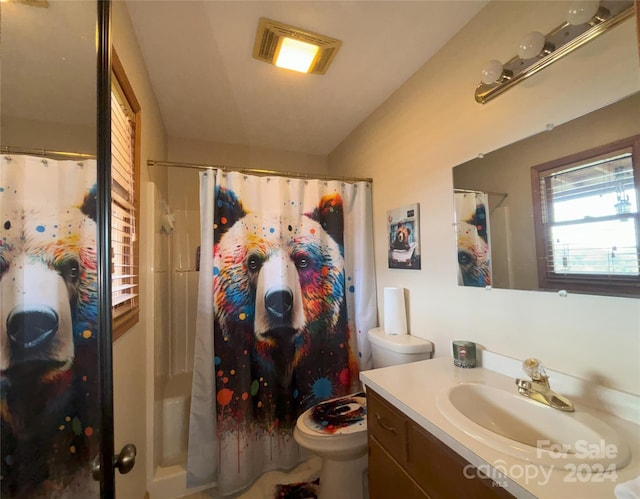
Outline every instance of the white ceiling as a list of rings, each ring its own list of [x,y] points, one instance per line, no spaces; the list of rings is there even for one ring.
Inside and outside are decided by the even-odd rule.
[[[207,1],[127,0],[126,2],[169,136],[324,155],[330,153],[357,125],[380,105],[456,33],[486,4],[486,0],[422,1]],[[252,58],[254,39],[260,17],[265,17],[340,39],[343,45],[326,75],[305,75],[278,68]]]

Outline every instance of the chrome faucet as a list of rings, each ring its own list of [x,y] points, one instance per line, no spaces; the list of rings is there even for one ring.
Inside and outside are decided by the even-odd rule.
[[[532,380],[528,380],[516,379],[516,383],[519,393],[536,401],[556,409],[568,412],[573,412],[574,408],[573,403],[565,397],[556,393],[550,389],[549,380],[544,367],[540,361],[534,358],[528,358],[523,363],[523,370]]]

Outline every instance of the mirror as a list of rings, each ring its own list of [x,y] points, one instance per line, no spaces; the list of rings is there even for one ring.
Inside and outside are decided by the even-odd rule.
[[[97,139],[96,84],[96,2],[70,2],[62,0],[39,0],[26,2],[1,2],[2,50],[2,70],[0,132],[3,147],[23,152],[32,150],[79,153],[95,156]]]
[[[635,94],[620,101],[569,122],[454,167],[453,176],[459,269],[459,285],[526,290],[542,290],[580,292],[621,296],[640,296],[640,278],[636,266],[631,290],[610,290],[609,285],[617,276],[604,276],[599,287],[587,289],[569,284],[541,283],[538,266],[546,267],[548,258],[536,255],[535,202],[541,188],[532,179],[532,168],[566,158],[640,134],[640,94]],[[637,266],[640,237],[640,221],[638,213],[638,193],[640,180],[637,175],[624,186],[628,192],[621,194],[631,199],[631,213],[624,223],[635,224],[635,244],[632,250]],[[578,216],[585,221],[591,215],[586,213]],[[613,246],[609,251],[612,255],[617,248]]]
[[[0,458],[1,468],[0,497],[113,497],[113,444],[111,375],[110,346],[110,295],[102,291],[110,277],[108,237],[104,237],[108,206],[104,194],[111,184],[105,181],[105,150],[109,153],[107,105],[106,121],[103,100],[98,100],[98,75],[110,74],[105,59],[108,47],[108,2],[48,0],[0,1],[0,52],[2,56],[0,127],[0,209],[2,216],[0,251],[0,318],[2,339],[0,353],[2,376],[0,395],[2,400]],[[91,478],[92,462],[102,462],[103,484]]]

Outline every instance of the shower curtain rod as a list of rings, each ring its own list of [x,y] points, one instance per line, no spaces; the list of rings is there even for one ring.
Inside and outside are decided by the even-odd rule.
[[[357,177],[335,176],[330,176],[318,174],[306,174],[294,172],[287,172],[263,169],[239,168],[225,166],[176,162],[148,160],[147,163],[148,166],[165,166],[172,167],[189,168],[201,170],[214,170],[218,169],[227,172],[237,172],[265,176],[269,175],[274,176],[310,179],[331,180],[349,182],[373,182],[373,178]]]
[[[504,198],[508,197],[508,193],[496,192],[490,191],[486,191],[474,190],[458,188],[454,188],[454,192],[467,193],[484,194],[500,196],[504,197]]]
[[[490,214],[494,214],[492,213],[503,204],[508,196],[508,193],[495,192],[491,191],[484,192],[484,191],[466,189],[458,188],[454,188],[454,193],[464,193],[483,194],[499,196],[501,197],[497,204],[490,209]]]
[[[72,160],[77,159],[79,160],[84,159],[96,159],[95,155],[80,153],[58,151],[54,151],[42,149],[21,148],[9,146],[0,146],[0,153],[5,154],[18,154],[42,156],[48,157],[53,159],[56,158],[67,158]]]

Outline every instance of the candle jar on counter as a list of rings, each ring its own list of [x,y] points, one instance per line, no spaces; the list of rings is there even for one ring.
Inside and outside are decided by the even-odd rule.
[[[466,341],[454,341],[452,345],[453,347],[453,351],[454,365],[458,367],[467,368],[474,368],[476,365],[476,345],[474,342]]]

